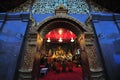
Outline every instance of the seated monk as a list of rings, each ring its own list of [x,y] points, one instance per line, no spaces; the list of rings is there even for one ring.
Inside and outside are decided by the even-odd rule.
[[[73,64],[71,60],[68,60],[67,63],[68,71],[72,72],[73,70]]]
[[[60,63],[57,59],[55,62],[55,69],[56,73],[59,73],[60,71],[61,64]]]

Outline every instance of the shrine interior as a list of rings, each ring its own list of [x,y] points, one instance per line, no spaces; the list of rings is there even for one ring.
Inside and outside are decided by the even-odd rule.
[[[120,0],[0,0],[0,80],[120,80]]]

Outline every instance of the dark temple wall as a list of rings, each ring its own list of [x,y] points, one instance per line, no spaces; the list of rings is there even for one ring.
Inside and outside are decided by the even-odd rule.
[[[17,7],[23,3],[27,1],[28,0],[0,0],[0,12],[6,12],[10,10],[15,8],[16,7]]]
[[[92,21],[94,25],[94,29],[97,39],[99,47],[99,49],[101,56],[104,66],[105,72],[106,70],[106,75],[108,79],[109,80],[120,80],[120,14],[107,14],[99,13],[95,13],[93,14],[92,15]]]
[[[14,77],[18,75],[16,75],[16,70],[19,64],[17,63],[20,62],[22,58],[19,57],[24,53],[20,53],[23,51],[20,51],[24,49],[21,49],[25,47],[22,47],[23,43],[24,43],[25,35],[29,20],[29,13],[18,13],[10,14],[4,13],[0,13],[0,80],[14,80]]]
[[[119,13],[120,13],[120,0],[92,0],[93,1],[108,9],[114,12]],[[89,0],[87,0],[89,1],[91,0]]]

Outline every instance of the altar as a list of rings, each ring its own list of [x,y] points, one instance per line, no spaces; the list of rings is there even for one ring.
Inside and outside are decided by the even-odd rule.
[[[72,60],[72,54],[69,49],[68,52],[64,51],[61,47],[58,47],[56,51],[54,51],[52,56],[51,57],[51,58],[62,61],[65,60]]]

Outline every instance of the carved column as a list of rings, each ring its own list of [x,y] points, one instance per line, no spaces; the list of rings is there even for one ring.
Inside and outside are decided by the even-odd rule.
[[[90,80],[89,66],[88,57],[86,53],[86,49],[84,48],[86,48],[85,41],[85,35],[86,34],[82,33],[80,38],[78,39],[80,46],[81,52],[80,56],[81,55],[82,66],[83,70],[83,74],[85,79]]]
[[[39,33],[37,33],[37,41],[36,45],[37,49],[37,53],[40,53],[41,48],[43,44],[43,39]]]
[[[34,57],[36,53],[36,46],[37,38],[36,27],[31,24],[30,27],[29,32],[27,36],[26,50],[24,54],[24,59],[21,69],[19,69],[19,80],[31,80],[31,73],[33,65]]]
[[[27,44],[26,52],[24,56],[24,60],[23,67],[21,68],[28,69],[32,69],[34,57],[36,52],[36,46],[32,44]]]
[[[101,65],[100,66],[100,61],[99,61],[97,56],[96,49],[94,42],[94,37],[92,32],[86,32],[85,35],[85,41],[86,47],[86,51],[88,58],[90,71],[91,75],[91,79],[94,80],[99,80],[97,79],[101,80],[104,80],[103,71],[103,69]]]

